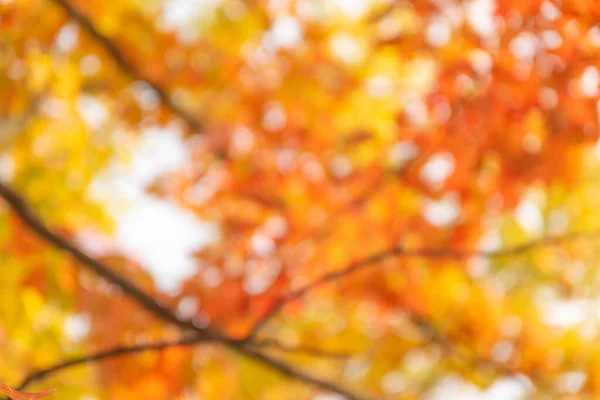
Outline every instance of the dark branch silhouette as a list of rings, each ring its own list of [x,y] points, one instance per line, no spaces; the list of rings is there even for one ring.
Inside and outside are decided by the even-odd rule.
[[[172,311],[158,303],[155,299],[122,275],[114,271],[106,265],[94,259],[70,242],[49,229],[34,212],[25,200],[17,193],[4,184],[0,183],[0,196],[10,205],[13,210],[26,225],[45,240],[57,248],[66,251],[88,269],[107,280],[117,285],[132,299],[145,309],[164,320],[183,328],[198,330],[192,323],[178,319]]]
[[[407,257],[418,257],[432,259],[451,259],[460,260],[474,257],[493,258],[500,258],[522,254],[539,247],[558,245],[565,242],[580,239],[595,239],[600,238],[600,231],[574,233],[563,236],[551,237],[546,237],[528,242],[521,245],[495,251],[463,250],[447,248],[429,248],[413,250],[409,250],[402,247],[398,247],[387,249],[351,264],[342,269],[330,272],[296,290],[290,292],[278,300],[275,304],[254,326],[249,337],[253,337],[282,310],[285,305],[305,295],[311,291],[328,283],[342,279],[355,272],[366,268],[375,266],[379,263],[389,258],[402,256]]]
[[[337,393],[351,400],[357,400],[362,398],[331,382],[319,379],[294,369],[284,362],[271,357],[257,349],[257,344],[253,339],[235,340],[223,335],[209,327],[200,328],[201,324],[193,320],[181,320],[168,308],[160,304],[156,300],[125,277],[114,271],[107,265],[94,259],[69,241],[52,231],[35,213],[24,198],[4,184],[0,182],[0,195],[22,221],[32,230],[52,246],[65,251],[77,260],[86,268],[121,288],[125,294],[143,308],[165,321],[184,329],[194,331],[205,340],[212,340],[220,343],[239,353],[270,367],[284,375],[327,391]]]
[[[75,9],[75,7],[66,0],[54,0],[59,6],[105,49],[123,72],[134,79],[144,81],[157,93],[163,104],[186,123],[190,128],[199,133],[203,128],[203,124],[180,105],[175,102],[167,91],[149,77],[145,75],[130,61],[126,57],[110,39],[99,31],[85,15]]]

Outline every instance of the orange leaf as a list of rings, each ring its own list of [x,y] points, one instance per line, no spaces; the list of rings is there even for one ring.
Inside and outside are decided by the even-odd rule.
[[[26,393],[17,391],[12,389],[8,386],[1,382],[0,383],[0,391],[8,396],[13,400],[33,400],[42,398],[48,396],[53,393],[57,389],[50,389],[42,392],[34,393]]]

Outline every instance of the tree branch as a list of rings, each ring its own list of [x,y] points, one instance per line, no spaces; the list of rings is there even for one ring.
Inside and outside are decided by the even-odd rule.
[[[135,346],[122,346],[109,350],[91,354],[68,360],[38,371],[28,376],[22,381],[17,390],[22,390],[31,384],[47,377],[62,370],[70,368],[78,365],[101,361],[117,357],[149,351],[160,351],[174,347],[194,345],[207,340],[204,336],[194,336],[176,340],[161,342],[153,344],[147,344]]]
[[[172,311],[161,305],[152,297],[126,278],[106,265],[92,258],[70,242],[50,230],[39,218],[24,199],[17,193],[2,183],[0,183],[0,196],[10,205],[13,210],[27,226],[53,246],[59,249],[66,251],[88,269],[96,274],[117,285],[131,298],[144,308],[164,320],[183,328],[191,328],[190,323],[178,319]],[[197,330],[194,326],[193,330]]]
[[[144,75],[132,62],[128,60],[125,56],[111,40],[97,29],[87,17],[80,12],[67,0],[53,0],[58,5],[91,36],[100,43],[123,72],[134,79],[144,81],[157,93],[163,104],[186,123],[193,130],[199,132],[203,130],[203,124],[173,100],[167,91],[149,77]]]
[[[327,382],[295,370],[285,363],[269,356],[256,350],[248,344],[241,345],[246,351],[244,354],[272,368],[287,377],[304,382],[312,386],[319,387],[324,390],[342,395],[347,400],[366,400],[368,399],[350,392],[336,384],[331,382]]]
[[[121,288],[125,294],[145,309],[163,320],[186,330],[193,330],[204,339],[216,341],[241,354],[272,368],[281,374],[325,390],[345,396],[349,400],[362,399],[333,383],[313,377],[295,369],[283,362],[269,356],[256,349],[256,342],[251,338],[240,340],[230,338],[208,327],[204,328],[193,320],[184,321],[177,318],[171,310],[160,304],[152,297],[123,276],[116,272],[106,265],[94,259],[77,247],[48,228],[34,212],[27,202],[16,192],[4,184],[0,182],[0,195],[25,224],[53,247],[66,251],[77,260],[86,268]]]
[[[535,248],[555,245],[579,239],[595,239],[600,238],[600,231],[574,233],[556,237],[546,237],[516,246],[496,251],[460,250],[448,248],[435,248],[412,250],[408,250],[402,247],[397,247],[385,250],[353,263],[342,269],[328,273],[280,298],[275,304],[255,325],[251,331],[249,337],[253,337],[282,310],[284,306],[293,301],[304,296],[309,292],[328,283],[342,279],[355,272],[375,265],[389,258],[402,256],[407,257],[418,257],[432,259],[454,259],[459,260],[473,257],[496,258],[518,255],[529,251]]]

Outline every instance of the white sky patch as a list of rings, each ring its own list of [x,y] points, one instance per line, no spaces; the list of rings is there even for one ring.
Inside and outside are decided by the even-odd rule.
[[[262,293],[272,286],[272,285],[281,272],[282,266],[279,261],[251,260],[246,264],[245,278],[243,284],[244,290],[251,295],[256,295]]]
[[[276,158],[276,162],[278,170],[282,173],[286,174],[290,173],[292,169],[296,164],[298,154],[294,150],[290,149],[282,149],[277,153]]]
[[[496,251],[501,247],[502,243],[502,238],[498,230],[490,230],[484,234],[479,241],[479,248],[484,251]]]
[[[596,156],[596,158],[600,160],[600,137],[596,142],[594,151]],[[600,110],[600,102],[599,100],[598,107]]]
[[[449,21],[442,15],[439,15],[432,18],[426,29],[426,39],[428,43],[434,46],[442,46],[446,44],[449,40],[452,32],[452,28]]]
[[[196,314],[200,306],[199,300],[196,298],[191,296],[187,296],[182,298],[179,303],[177,307],[177,312],[179,317],[185,320],[190,319]]]
[[[240,154],[245,154],[249,153],[252,149],[254,145],[255,140],[253,131],[249,128],[245,126],[240,127],[236,128],[232,135],[231,145],[234,150]]]
[[[93,129],[99,129],[105,124],[108,119],[109,114],[107,108],[103,103],[92,96],[82,95],[77,98],[76,103],[76,108],[81,117],[85,122],[89,126]]]
[[[461,96],[467,95],[473,91],[475,86],[472,78],[465,74],[461,73],[456,76],[454,86],[455,92]]]
[[[94,230],[86,229],[84,228],[77,233],[76,241],[79,246],[85,249],[87,253],[95,257],[98,257],[110,253],[115,254],[118,250],[113,238],[105,235]]]
[[[347,64],[358,64],[365,58],[365,49],[354,37],[346,33],[337,33],[330,38],[329,43],[330,50],[335,57]]]
[[[297,0],[296,5],[296,12],[298,16],[304,20],[320,20],[324,18],[326,14],[324,5],[318,0]]]
[[[64,324],[63,329],[68,338],[76,342],[83,340],[89,333],[91,321],[89,315],[83,314],[78,314],[67,317]]]
[[[587,375],[585,372],[577,371],[572,371],[560,375],[558,385],[560,391],[564,393],[575,393],[579,392],[585,383],[587,379]]]
[[[545,1],[541,4],[540,9],[541,13],[547,20],[554,21],[559,18],[562,14],[559,8],[554,4],[550,1]]]
[[[329,169],[332,174],[338,178],[344,178],[351,174],[353,168],[351,162],[346,158],[342,156],[337,155],[333,157],[329,164]]]
[[[457,376],[451,375],[440,380],[439,382],[425,399],[428,400],[444,400],[448,399],[475,400],[518,400],[525,399],[531,389],[531,385],[524,381],[516,378],[502,378],[498,379],[486,390],[481,390],[474,385],[469,383]]]
[[[117,229],[116,240],[125,254],[141,262],[143,266],[154,278],[159,288],[166,291],[176,290],[182,281],[196,272],[196,263],[191,256],[192,251],[199,249],[208,244],[213,236],[209,225],[203,225],[194,215],[179,208],[176,204],[146,195],[141,196],[132,203],[132,207],[117,219]]]
[[[393,94],[395,89],[395,85],[391,78],[384,76],[372,76],[374,77],[369,77],[365,80],[365,84],[367,92],[373,97],[378,98],[382,98],[387,97]]]
[[[599,125],[600,123],[600,100],[597,100],[596,103],[596,111],[597,117],[596,115],[597,121],[596,121]],[[596,149],[598,149],[598,141],[596,144]]]
[[[569,214],[563,211],[557,210],[553,210],[550,214],[548,218],[548,230],[550,234],[557,235],[565,234],[569,226],[570,221]]]
[[[580,88],[583,94],[589,97],[593,97],[598,95],[599,91],[600,75],[597,68],[593,66],[589,66],[585,68],[585,69],[581,77],[580,82]]]
[[[477,49],[469,53],[469,58],[470,62],[474,69],[479,75],[483,75],[489,73],[493,65],[493,60],[489,53],[483,50]]]
[[[544,226],[544,218],[538,205],[532,199],[526,198],[520,202],[515,211],[515,217],[518,223],[525,231],[531,235],[538,236],[543,232]]]
[[[484,38],[492,38],[496,36],[496,26],[494,22],[494,14],[496,6],[494,0],[472,0],[465,4],[466,17],[469,24],[477,34]]]
[[[437,123],[442,124],[446,123],[452,115],[452,111],[451,107],[447,101],[441,101],[433,107],[432,114],[433,118]]]
[[[214,266],[209,266],[211,267],[206,268],[201,271],[201,275],[203,279],[205,284],[210,287],[218,287],[223,282],[224,278],[223,274],[220,269]]]
[[[298,19],[288,15],[280,15],[275,18],[271,29],[267,34],[271,44],[277,48],[281,47],[288,48],[292,47],[300,43],[303,37],[303,31],[302,26],[298,20]]]
[[[457,220],[460,215],[461,209],[459,199],[454,193],[450,193],[439,200],[432,200],[428,199],[424,201],[423,210],[423,216],[432,225],[440,227],[446,227],[451,225]]]
[[[79,65],[79,68],[83,75],[87,77],[90,77],[96,74],[101,70],[102,64],[100,59],[96,55],[90,54],[92,55],[87,55],[81,58]]]
[[[432,59],[420,58],[409,62],[407,66],[408,69],[405,78],[402,79],[402,85],[405,89],[406,97],[413,98],[427,95],[428,91],[435,87],[438,77],[439,63]]]
[[[419,148],[413,143],[408,141],[399,141],[392,146],[389,152],[388,156],[389,162],[393,168],[397,170],[402,168],[407,162],[411,160],[417,156],[419,152]],[[600,155],[600,149],[599,152]]]
[[[157,109],[159,106],[161,101],[158,94],[150,85],[145,82],[139,81],[135,81],[131,86],[135,98],[139,106],[144,110],[151,111]]]
[[[587,37],[591,45],[592,45],[596,47],[600,47],[600,27],[598,26],[592,26],[594,27],[590,28],[587,34]]]
[[[485,391],[485,400],[498,400],[521,399],[525,399],[532,388],[530,382],[529,382],[514,378],[499,378]]]
[[[322,395],[318,395],[313,398],[313,400],[345,400],[347,399],[343,396],[335,394],[326,394]]]
[[[312,182],[317,182],[323,179],[325,175],[324,171],[319,161],[312,157],[304,157],[305,160],[302,164],[302,171],[308,180]]]
[[[181,133],[175,130],[153,128],[144,132],[140,145],[133,153],[131,164],[126,165],[114,163],[106,176],[96,179],[91,189],[91,195],[104,200],[116,221],[115,247],[121,250],[125,255],[138,261],[154,278],[159,288],[165,291],[177,290],[182,281],[196,271],[196,263],[190,255],[212,241],[218,233],[214,226],[202,222],[192,213],[182,209],[175,203],[157,198],[144,192],[144,188],[160,175],[176,169],[184,165],[189,157],[186,145],[181,138]]]
[[[72,51],[76,46],[78,42],[79,27],[74,23],[69,23],[64,26],[60,30],[57,35],[55,39],[55,44],[60,51],[64,53],[68,53]]]
[[[278,102],[271,102],[265,107],[265,111],[263,116],[262,123],[263,127],[269,132],[273,132],[281,130],[286,125],[287,119],[286,112],[283,106]]]
[[[418,126],[424,126],[428,121],[428,111],[426,106],[422,99],[418,97],[413,95],[409,95],[405,105],[405,109],[404,109],[406,116],[411,123]]]
[[[8,182],[12,180],[15,170],[15,161],[13,155],[6,153],[2,153],[4,154],[0,154],[0,179]],[[2,133],[0,130],[0,137],[2,136],[1,133]]]
[[[452,26],[453,28],[457,28],[461,26],[464,22],[465,16],[462,8],[459,2],[455,2],[457,3],[451,2],[437,1],[436,4],[439,8],[441,13],[445,16]]]
[[[559,33],[555,30],[546,30],[541,33],[541,38],[546,48],[551,49],[556,49],[560,47],[562,43],[562,38]]]
[[[513,39],[511,41],[509,44],[509,48],[514,57],[518,59],[527,61],[531,63],[538,49],[538,44],[539,42],[537,37],[531,33],[523,32]]]
[[[276,238],[281,238],[287,234],[288,230],[288,223],[283,217],[279,216],[275,216],[268,218],[261,230],[265,232],[265,234],[271,237]]]
[[[162,2],[163,20],[165,26],[172,29],[176,29],[188,24],[193,23],[195,19],[201,16],[203,11],[203,7],[205,7],[211,3],[215,4],[218,1],[194,0],[168,0]]]
[[[151,128],[145,131],[142,142],[133,155],[133,159],[129,169],[130,177],[133,183],[144,186],[149,184],[162,174],[174,171],[185,164],[189,159],[189,154],[185,143],[182,141],[180,133],[169,129]]]
[[[222,0],[164,0],[162,3],[162,17],[161,24],[163,28],[172,31],[176,31],[179,39],[185,42],[192,42],[196,40],[201,32],[198,29],[198,21],[201,19],[211,18],[214,14],[216,7],[220,4]]]
[[[63,100],[59,98],[53,96],[49,96],[41,101],[40,111],[45,115],[51,118],[59,119],[64,118],[64,116],[68,115],[68,111],[69,107],[67,103]]]
[[[493,360],[497,362],[502,363],[509,361],[512,356],[514,352],[514,346],[509,340],[503,340],[498,342],[493,346],[491,354]]]
[[[205,175],[185,191],[184,196],[185,199],[195,205],[201,205],[210,199],[220,188],[226,175],[226,173],[221,166],[214,166],[206,171]]]
[[[592,317],[588,311],[590,307],[588,300],[576,299],[570,299],[568,300],[546,300],[540,303],[542,310],[542,317],[544,322],[548,325],[555,327],[569,328],[583,323]]]
[[[434,388],[425,398],[425,400],[445,400],[449,398],[458,398],[464,400],[477,400],[484,399],[484,394],[475,386],[455,376],[450,376],[441,379]]]
[[[445,152],[436,154],[430,158],[426,164],[420,169],[420,179],[434,187],[441,185],[445,180],[451,176],[455,168],[455,160],[451,153]]]
[[[369,7],[369,0],[328,0],[327,3],[329,3],[335,10],[352,19],[359,19],[367,14]]]
[[[392,371],[385,374],[381,381],[381,387],[387,395],[391,395],[398,394],[405,390],[408,385],[407,379],[403,375],[396,371]]]
[[[377,34],[380,39],[385,40],[390,40],[399,36],[402,32],[402,27],[395,18],[388,16],[380,20],[377,25]]]
[[[403,368],[407,370],[410,373],[414,373],[423,372],[428,370],[432,368],[437,362],[436,358],[432,354],[420,349],[415,348],[407,351],[402,360]]]
[[[264,234],[259,233],[255,233],[252,237],[250,241],[251,247],[254,253],[260,257],[265,257],[273,253],[276,249],[275,243],[272,238]]]

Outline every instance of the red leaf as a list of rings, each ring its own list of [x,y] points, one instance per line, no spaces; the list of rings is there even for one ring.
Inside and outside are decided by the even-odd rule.
[[[0,381],[0,391],[8,396],[13,400],[33,400],[42,398],[51,395],[57,389],[50,389],[42,392],[34,393],[26,393],[17,391],[12,389]]]

